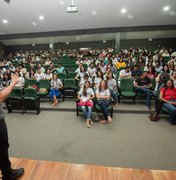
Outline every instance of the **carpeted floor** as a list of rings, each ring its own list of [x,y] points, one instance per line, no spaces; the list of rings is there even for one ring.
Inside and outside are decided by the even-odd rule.
[[[176,170],[176,158],[175,154],[176,150],[176,145],[175,141],[176,133],[176,127],[169,124],[166,119],[164,119],[158,122],[152,122],[147,119],[147,114],[119,114],[115,113],[112,124],[102,125],[97,123],[89,129],[87,129],[83,121],[83,116],[76,117],[76,112],[44,111],[37,116],[33,113],[28,113],[23,115],[19,113],[12,113],[7,115],[6,118],[9,134],[10,147],[9,151],[11,157],[15,157],[35,159],[55,161],[85,164],[90,164],[121,167],[156,169]]]

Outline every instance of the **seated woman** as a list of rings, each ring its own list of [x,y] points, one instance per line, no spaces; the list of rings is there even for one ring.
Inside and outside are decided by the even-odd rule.
[[[101,123],[104,124],[112,121],[112,117],[111,119],[109,112],[108,111],[108,107],[110,104],[110,100],[111,96],[110,95],[110,91],[108,87],[107,82],[104,80],[102,80],[99,85],[99,86],[96,91],[96,96],[98,104],[99,104],[104,115],[105,120],[102,120]]]
[[[108,87],[110,91],[111,96],[115,102],[115,105],[119,104],[118,103],[118,94],[117,83],[114,77],[113,76],[112,72],[109,72],[108,76],[107,77],[107,81]]]
[[[80,88],[84,88],[83,87],[86,81],[87,81],[91,82],[89,83],[92,84],[92,81],[88,74],[85,74],[83,78],[81,79],[79,84]]]
[[[99,69],[96,74],[96,76],[94,80],[94,86],[96,90],[99,86],[99,84],[103,79],[103,74]]]
[[[174,85],[172,80],[170,79],[168,80],[167,81],[165,87],[161,88],[160,93],[160,98],[163,102],[163,106],[170,111],[169,123],[173,125],[176,125],[176,88],[174,88]]]
[[[61,80],[59,79],[58,78],[57,74],[54,74],[52,79],[51,82],[51,87],[49,95],[50,95],[50,100],[53,101],[53,106],[56,106],[58,102],[57,97],[59,97],[60,91],[62,88],[63,90],[63,85]]]
[[[93,105],[92,99],[95,97],[93,90],[90,86],[91,86],[90,81],[85,81],[83,88],[78,92],[78,96],[76,97],[81,101],[77,104],[80,106],[81,106],[83,112],[86,120],[86,125],[89,129],[90,128],[92,124],[93,126],[93,123],[91,119],[91,117]]]
[[[16,71],[15,74],[18,78],[19,76],[19,81],[18,82],[15,86],[15,87],[22,88],[23,88],[25,83],[25,79],[22,77],[18,71]]]
[[[2,84],[3,87],[7,87],[10,83],[11,79],[11,77],[8,73],[4,73],[3,75]]]

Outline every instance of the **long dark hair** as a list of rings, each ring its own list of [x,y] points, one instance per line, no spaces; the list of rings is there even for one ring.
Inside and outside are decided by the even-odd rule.
[[[170,81],[172,82],[172,87],[170,88],[174,88],[174,83],[172,79],[168,79],[165,84],[164,86],[167,90],[168,86],[167,88],[167,82]]]
[[[82,94],[85,96],[87,96],[87,91],[85,85],[87,82],[89,83],[89,88],[91,84],[90,81],[86,81],[85,80],[83,90]]]
[[[102,82],[104,81],[105,83],[105,89],[108,89],[108,85],[106,80],[101,80],[100,84],[99,82],[99,87],[98,88],[99,92],[102,90],[101,87]]]

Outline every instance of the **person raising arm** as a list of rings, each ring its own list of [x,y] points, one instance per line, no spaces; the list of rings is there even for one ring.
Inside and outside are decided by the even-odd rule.
[[[2,175],[2,180],[14,180],[19,179],[19,177],[23,175],[24,171],[24,169],[22,168],[16,169],[12,169],[11,167],[11,163],[9,159],[8,150],[9,145],[8,140],[8,135],[7,128],[4,118],[5,120],[5,116],[2,107],[1,103],[6,100],[7,97],[9,96],[13,89],[16,84],[18,83],[19,79],[16,75],[14,75],[11,77],[11,81],[10,85],[1,91],[0,92],[0,167]]]

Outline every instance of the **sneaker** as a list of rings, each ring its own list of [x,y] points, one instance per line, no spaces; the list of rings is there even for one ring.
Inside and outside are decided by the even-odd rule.
[[[86,125],[88,129],[89,127],[90,129],[91,125],[87,123]]]
[[[146,106],[147,110],[150,111],[151,109],[151,107],[150,106]]]
[[[154,92],[153,90],[152,95],[156,97],[157,96],[157,92],[155,90]]]
[[[24,173],[24,168],[20,168],[18,169],[11,169],[11,180],[16,180],[20,178]]]

